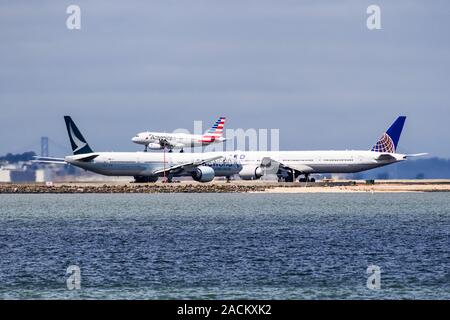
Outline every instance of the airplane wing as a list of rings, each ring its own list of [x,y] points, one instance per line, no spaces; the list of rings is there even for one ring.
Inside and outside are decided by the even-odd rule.
[[[315,170],[309,166],[300,164],[294,165],[290,164],[286,164],[280,163],[281,165],[281,167],[290,168],[288,169],[293,169],[300,172],[305,173],[313,172]]]
[[[64,158],[59,158],[45,157],[33,156],[34,160],[31,161],[34,163],[40,163],[57,164],[67,164]]]
[[[202,159],[195,161],[191,162],[187,162],[182,164],[175,165],[167,168],[154,171],[153,174],[157,175],[158,174],[165,173],[163,172],[169,173],[169,172],[181,169],[189,169],[189,167],[194,168],[209,162],[223,158],[223,156],[216,156],[210,158]]]
[[[270,169],[272,168],[278,170],[278,168],[287,170],[285,169],[295,170],[304,173],[314,172],[313,168],[310,167],[306,165],[300,164],[290,164],[285,162],[281,162],[273,159],[269,157],[266,157],[261,160],[261,167],[269,168]]]

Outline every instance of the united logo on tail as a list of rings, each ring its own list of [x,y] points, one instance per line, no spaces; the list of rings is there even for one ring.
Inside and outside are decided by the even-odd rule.
[[[393,142],[391,138],[385,132],[383,135],[371,150],[371,151],[380,152],[395,153],[395,147]]]
[[[405,122],[406,118],[405,116],[399,116],[396,120],[386,132],[382,136],[372,148],[371,151],[377,152],[394,153],[396,152],[401,133]]]

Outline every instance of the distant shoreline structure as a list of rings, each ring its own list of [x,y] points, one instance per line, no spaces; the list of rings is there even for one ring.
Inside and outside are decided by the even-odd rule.
[[[228,183],[221,181],[217,181],[210,184],[205,184],[193,182],[183,182],[168,184],[160,182],[152,184],[92,182],[59,183],[48,185],[38,183],[28,184],[12,184],[6,183],[0,184],[0,194],[132,194],[177,193],[290,193],[384,193],[419,192],[450,192],[450,180],[396,180],[376,181],[372,185],[371,181],[353,181],[329,181],[314,183],[280,183],[264,181],[255,181],[249,182],[235,181]]]

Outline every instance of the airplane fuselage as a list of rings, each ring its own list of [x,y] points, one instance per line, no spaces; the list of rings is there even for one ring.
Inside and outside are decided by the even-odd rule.
[[[182,133],[174,133],[152,132],[144,132],[139,134],[132,138],[132,141],[137,144],[145,145],[151,149],[163,149],[165,145],[160,143],[165,140],[168,149],[174,149],[206,146],[213,143],[222,143],[225,139],[222,137],[217,137],[213,138],[205,135],[198,135]]]
[[[257,165],[261,163],[262,159],[269,158],[293,168],[302,173],[353,173],[368,170],[400,161],[405,160],[405,156],[401,154],[390,154],[392,158],[385,160],[378,160],[380,153],[371,151],[359,150],[348,150],[343,151],[273,151],[235,152],[229,153],[243,165]]]
[[[80,168],[107,176],[154,176],[156,171],[185,163],[204,159],[207,154],[195,153],[164,153],[128,152],[92,153],[98,157],[90,161],[77,161],[81,156],[66,156],[65,161]],[[242,168],[239,162],[229,159],[220,159],[204,164],[214,169],[215,176],[231,176],[238,173]],[[173,176],[187,176],[192,173],[188,170],[183,169],[174,173]],[[87,157],[91,154],[85,154],[81,157]]]
[[[216,176],[229,176],[239,173],[241,169],[247,166],[260,166],[264,158],[269,158],[291,168],[297,172],[303,174],[326,173],[354,173],[379,167],[405,160],[405,155],[392,153],[388,159],[380,159],[380,153],[371,151],[235,151],[230,152],[188,153],[160,153],[130,152],[92,153],[97,156],[91,161],[78,161],[79,156],[68,156],[64,159],[69,163],[86,170],[109,176],[153,176],[155,171],[170,167],[179,164],[221,155],[221,159],[204,164],[214,169]],[[179,170],[173,176],[182,176],[191,174],[185,170]],[[84,154],[84,158],[90,154]]]

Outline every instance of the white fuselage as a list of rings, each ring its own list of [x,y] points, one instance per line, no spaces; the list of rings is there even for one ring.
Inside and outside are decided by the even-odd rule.
[[[214,169],[216,176],[230,176],[238,173],[244,166],[259,166],[264,158],[270,158],[302,174],[325,173],[354,173],[379,167],[405,160],[405,156],[401,154],[389,154],[389,159],[379,160],[381,153],[369,151],[235,151],[230,152],[188,153],[162,153],[128,152],[94,153],[75,156],[66,156],[65,161],[78,167],[101,174],[111,176],[153,176],[155,171],[193,161],[219,156],[223,158],[206,164]],[[185,176],[191,173],[183,169],[172,172],[173,176]],[[96,155],[95,159],[85,162],[76,160],[91,155]]]
[[[90,154],[86,154],[75,156],[66,156],[65,161],[83,169],[104,175],[111,176],[155,176],[154,171],[166,169],[173,166],[204,159],[206,154],[202,153],[167,153],[127,152],[102,152],[98,153],[92,153],[91,155],[98,155],[94,160],[86,162],[76,160],[83,157],[89,156]],[[231,176],[238,173],[242,168],[240,164],[232,159],[219,159],[204,165],[214,168],[215,176]],[[185,169],[181,169],[174,172],[172,176],[186,176],[192,173]]]
[[[226,140],[222,137],[217,137],[213,139],[206,135],[198,135],[182,133],[173,133],[151,132],[141,132],[131,139],[134,143],[144,145],[152,149],[163,149],[165,145],[160,142],[167,142],[165,146],[169,149],[174,149],[206,146],[213,143],[221,143]]]
[[[234,159],[237,159],[243,166],[248,165],[256,165],[260,164],[263,158],[269,158],[292,168],[302,173],[353,173],[367,170],[405,160],[405,156],[401,154],[389,154],[393,157],[388,160],[376,160],[382,153],[362,150],[346,150],[344,151],[265,151],[243,152],[238,151],[230,153]]]

